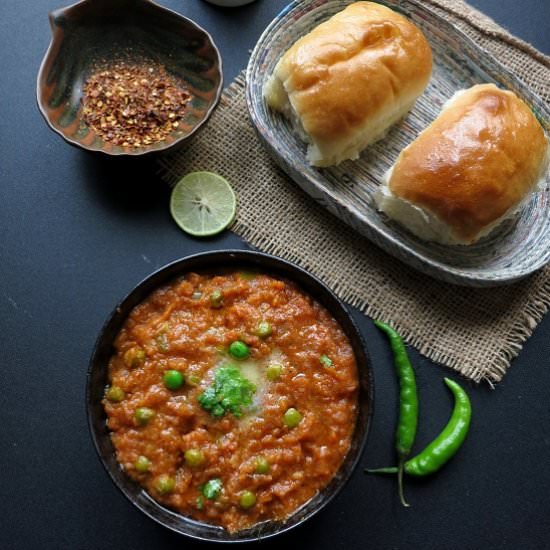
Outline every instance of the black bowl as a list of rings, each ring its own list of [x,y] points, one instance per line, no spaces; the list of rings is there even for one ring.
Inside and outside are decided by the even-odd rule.
[[[174,262],[158,270],[136,286],[115,308],[102,329],[91,358],[87,379],[86,397],[89,423],[92,438],[100,458],[110,477],[126,497],[145,514],[167,528],[196,539],[221,542],[236,542],[255,541],[282,533],[302,523],[319,511],[341,490],[351,475],[359,459],[366,441],[373,407],[373,378],[365,344],[357,327],[343,303],[318,279],[294,264],[273,256],[253,251],[228,250],[204,253],[190,256]],[[140,485],[129,478],[119,466],[106,422],[106,415],[101,402],[107,382],[107,365],[114,351],[113,342],[131,310],[157,288],[188,272],[213,271],[227,268],[253,269],[284,277],[295,282],[307,293],[326,308],[338,322],[349,339],[355,355],[360,382],[358,415],[350,449],[341,467],[327,486],[284,521],[269,521],[233,534],[220,527],[196,521],[169,510],[152,499]]]

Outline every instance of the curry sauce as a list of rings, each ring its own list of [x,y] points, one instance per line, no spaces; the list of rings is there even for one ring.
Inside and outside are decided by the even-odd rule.
[[[191,273],[154,292],[131,312],[115,342],[116,351],[109,363],[110,386],[106,390],[104,404],[118,461],[129,476],[138,481],[156,501],[188,517],[225,527],[231,533],[268,519],[284,519],[328,484],[349,450],[357,413],[358,383],[357,369],[351,344],[331,314],[292,282],[263,274],[253,274],[234,271],[220,275]]]

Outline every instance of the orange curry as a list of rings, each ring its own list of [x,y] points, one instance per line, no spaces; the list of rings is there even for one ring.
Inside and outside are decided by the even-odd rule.
[[[325,487],[337,471],[349,449],[357,412],[358,380],[353,350],[343,331],[327,311],[293,283],[263,274],[231,272],[220,275],[191,273],[156,291],[132,311],[115,341],[116,352],[109,362],[110,385],[106,388],[104,404],[118,460],[128,475],[141,484],[156,501],[196,520],[221,525],[232,533],[269,519],[283,519]]]

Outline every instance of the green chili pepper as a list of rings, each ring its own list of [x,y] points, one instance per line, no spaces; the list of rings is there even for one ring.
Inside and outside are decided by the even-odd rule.
[[[408,475],[420,477],[434,473],[453,457],[461,446],[468,432],[471,419],[471,405],[468,396],[461,386],[448,378],[443,379],[453,394],[454,398],[454,407],[450,418],[447,424],[440,434],[422,451],[404,464],[404,470]],[[369,473],[398,473],[398,467],[391,467],[372,470],[365,470]]]
[[[403,506],[409,506],[404,497],[403,488],[403,473],[406,457],[410,454],[416,435],[418,415],[418,402],[415,375],[403,341],[399,334],[390,326],[380,321],[374,320],[375,326],[385,333],[389,340],[394,356],[394,362],[400,386],[399,409],[399,416],[396,434],[396,449],[398,457],[398,465],[397,469],[399,497]]]

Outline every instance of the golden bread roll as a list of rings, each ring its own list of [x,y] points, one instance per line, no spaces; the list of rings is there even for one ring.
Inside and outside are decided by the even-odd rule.
[[[437,119],[401,152],[394,166],[386,175],[386,182],[374,195],[378,208],[423,239],[448,244],[471,244],[486,235],[504,220],[516,213],[542,180],[548,167],[549,147],[543,129],[527,105],[512,92],[502,90],[491,84],[482,84],[456,93],[444,107]]]
[[[291,120],[302,138],[309,143],[307,158],[312,165],[321,166],[335,165],[346,159],[356,159],[367,145],[383,137],[387,129],[406,114],[428,83],[432,67],[432,54],[428,43],[421,31],[405,17],[384,6],[371,2],[357,2],[350,5],[297,41],[280,59],[264,88],[264,95],[269,106],[281,112]]]

